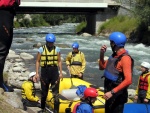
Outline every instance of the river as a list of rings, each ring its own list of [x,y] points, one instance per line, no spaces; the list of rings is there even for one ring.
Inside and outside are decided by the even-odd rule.
[[[72,51],[71,44],[75,41],[76,41],[80,44],[79,50],[80,50],[85,53],[86,63],[87,61],[86,69],[84,75],[84,80],[85,80],[91,83],[99,86],[103,86],[103,81],[101,78],[102,74],[103,76],[103,71],[98,70],[98,63],[97,61],[99,57],[99,53],[100,47],[104,44],[108,46],[108,47],[107,51],[105,55],[108,56],[112,54],[111,49],[109,45],[109,39],[101,36],[95,37],[97,36],[86,37],[80,36],[75,34],[75,26],[78,24],[70,23],[65,23],[65,24],[58,26],[48,27],[28,28],[14,29],[14,37],[13,42],[11,48],[13,50],[17,53],[25,52],[34,55],[34,59],[30,62],[26,62],[27,66],[30,71],[35,71],[35,61],[38,48],[33,48],[33,45],[39,43],[37,42],[41,42],[43,45],[45,42],[45,35],[48,33],[54,33],[56,37],[56,44],[64,44],[69,46],[65,48],[60,47],[62,57],[65,58],[68,52]],[[142,61],[146,61],[150,62],[150,47],[146,46],[142,44],[137,44],[127,43],[125,47],[133,58],[135,62],[134,70],[133,75],[133,82],[131,86],[130,87],[135,89],[138,79],[140,72],[136,67],[140,65]],[[63,70],[67,72],[65,63],[63,63]],[[32,38],[33,40],[34,41],[29,41],[25,40],[28,38]],[[66,76],[64,77],[69,77],[69,74]]]

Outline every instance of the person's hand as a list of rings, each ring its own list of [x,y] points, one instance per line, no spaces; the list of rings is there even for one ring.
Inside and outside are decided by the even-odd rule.
[[[34,81],[39,81],[40,79],[39,74],[37,72],[34,78],[36,80]]]
[[[112,95],[111,91],[107,92],[103,95],[104,100],[105,99],[106,100],[110,99],[113,95]]]
[[[137,103],[138,98],[137,94],[135,97],[134,95],[134,99],[133,102],[136,103]]]
[[[62,81],[63,78],[63,75],[61,74],[60,73],[59,77]]]
[[[67,64],[67,69],[70,70],[70,66],[68,65]]]
[[[138,98],[137,94],[134,98],[136,101]]]
[[[104,44],[100,49],[100,53],[104,53],[103,54],[106,52],[107,48],[106,44],[105,46]]]
[[[41,104],[41,101],[39,99],[38,102],[39,103]]]
[[[149,100],[145,98],[144,101],[146,103],[150,102],[149,101]]]
[[[77,75],[81,78],[83,74],[81,73],[80,73]]]

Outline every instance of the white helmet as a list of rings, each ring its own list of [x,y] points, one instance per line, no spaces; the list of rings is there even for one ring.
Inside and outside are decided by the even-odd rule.
[[[148,69],[150,69],[150,63],[146,62],[142,62],[141,65],[142,66]]]
[[[31,77],[35,76],[36,72],[31,72],[28,77],[30,78]]]

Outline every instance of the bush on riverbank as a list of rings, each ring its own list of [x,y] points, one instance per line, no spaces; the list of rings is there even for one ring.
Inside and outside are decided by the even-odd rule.
[[[84,32],[85,29],[87,24],[86,22],[82,22],[78,25],[77,25],[76,29],[76,33],[79,33]]]
[[[98,34],[102,33],[107,34],[105,33],[110,33],[114,31],[119,31],[125,33],[129,38],[130,34],[131,33],[137,30],[139,25],[140,25],[140,23],[138,19],[127,16],[120,15],[122,16],[117,16],[113,18],[112,18],[108,21],[104,23],[100,26],[98,30]]]

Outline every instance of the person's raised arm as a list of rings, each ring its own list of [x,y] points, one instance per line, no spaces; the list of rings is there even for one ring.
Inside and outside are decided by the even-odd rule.
[[[106,44],[105,46],[104,44],[100,49],[100,53],[99,66],[99,70],[103,70],[105,68],[106,64],[106,62],[104,60],[104,53],[106,52],[107,48]]]

